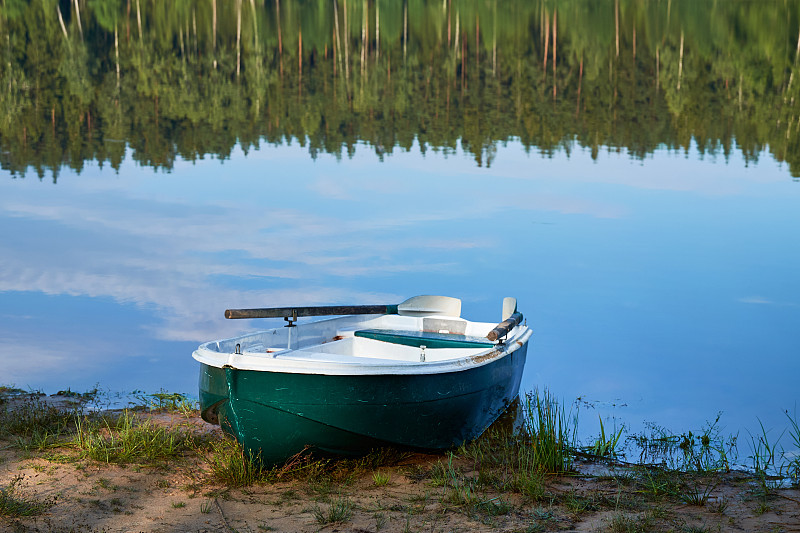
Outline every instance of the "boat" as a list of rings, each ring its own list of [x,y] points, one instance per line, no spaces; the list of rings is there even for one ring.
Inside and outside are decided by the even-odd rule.
[[[442,451],[479,437],[517,397],[532,332],[525,323],[514,298],[505,298],[499,322],[474,322],[461,318],[461,301],[453,297],[422,295],[395,305],[379,305],[229,309],[224,313],[227,318],[283,318],[287,325],[199,345],[192,357],[200,363],[199,398],[202,418],[236,438],[249,456],[265,465],[278,465],[307,450],[335,454],[364,454],[375,448],[392,447],[425,451]],[[301,317],[335,315],[337,317],[297,323]]]

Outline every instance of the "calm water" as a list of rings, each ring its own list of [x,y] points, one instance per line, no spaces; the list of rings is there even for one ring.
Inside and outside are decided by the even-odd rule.
[[[190,354],[199,342],[281,323],[224,321],[224,308],[322,304],[396,303],[419,293],[462,297],[465,318],[499,321],[502,297],[515,296],[534,333],[523,383],[524,390],[545,387],[569,404],[579,399],[583,435],[599,432],[598,416],[636,432],[648,421],[678,432],[700,429],[720,412],[724,433],[757,431],[760,420],[776,439],[797,407],[800,370],[800,286],[797,230],[800,226],[798,3],[784,1],[753,12],[751,4],[699,9],[692,3],[619,2],[586,7],[530,2],[501,9],[483,2],[443,3],[385,3],[310,10],[285,1],[222,11],[216,29],[204,4],[166,14],[144,4],[143,27],[127,11],[95,13],[81,1],[81,27],[73,7],[62,6],[66,33],[53,13],[32,2],[28,9],[0,9],[3,52],[0,134],[0,384],[43,390],[166,390],[196,394],[197,367]],[[42,15],[53,32],[36,37]],[[726,25],[744,28],[737,38],[725,32]],[[700,33],[697,18],[715,31]]]

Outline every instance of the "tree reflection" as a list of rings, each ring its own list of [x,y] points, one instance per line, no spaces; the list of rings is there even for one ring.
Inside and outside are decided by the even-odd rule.
[[[612,2],[457,0],[327,0],[319,2],[230,0],[160,2],[152,0],[5,0],[0,6],[0,164],[14,176],[32,169],[41,177],[66,165],[79,172],[86,160],[119,167],[127,151],[140,164],[169,170],[178,156],[190,160],[212,154],[225,159],[238,143],[245,151],[262,143],[300,142],[310,153],[353,154],[358,142],[368,143],[379,156],[420,143],[423,150],[454,150],[459,144],[472,153],[478,165],[490,165],[498,143],[518,138],[526,148],[548,154],[578,145],[593,151],[623,149],[640,158],[661,146],[683,151],[695,142],[702,153],[729,154],[735,145],[749,161],[767,149],[777,161],[786,161],[793,176],[800,176],[800,2],[765,3],[622,0]]]

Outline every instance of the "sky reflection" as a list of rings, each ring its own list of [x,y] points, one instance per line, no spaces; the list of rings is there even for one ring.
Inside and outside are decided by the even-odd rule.
[[[246,155],[236,150],[228,160],[177,161],[171,173],[155,172],[126,160],[118,173],[89,163],[79,176],[64,168],[56,184],[29,175],[23,179],[0,175],[0,358],[5,364],[0,383],[46,390],[87,389],[97,383],[114,391],[163,388],[195,394],[197,368],[189,355],[197,343],[269,324],[223,320],[225,307],[399,302],[414,294],[444,294],[462,297],[464,317],[479,319],[499,318],[502,296],[514,295],[535,333],[523,383],[525,388],[546,387],[569,403],[578,396],[592,403],[603,416],[617,416],[634,427],[649,419],[678,430],[698,428],[722,410],[730,429],[753,426],[756,418],[782,428],[783,410],[796,406],[800,343],[794,329],[800,318],[800,289],[795,271],[800,255],[793,233],[800,224],[800,186],[766,154],[747,166],[734,149],[729,159],[661,151],[642,161],[620,153],[601,153],[596,161],[581,149],[549,156],[526,154],[517,142],[499,148],[491,168],[478,168],[470,155],[397,151],[381,161],[365,146],[352,159],[322,155],[313,161],[303,146],[265,146]],[[583,413],[586,431],[592,431],[597,414]]]

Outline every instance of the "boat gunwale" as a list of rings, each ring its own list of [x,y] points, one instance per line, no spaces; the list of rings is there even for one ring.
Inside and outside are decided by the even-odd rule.
[[[409,375],[438,374],[462,371],[491,363],[513,353],[528,342],[533,332],[528,326],[520,325],[511,330],[513,334],[503,343],[483,350],[471,350],[468,356],[438,361],[398,361],[374,363],[363,362],[371,358],[353,358],[353,362],[333,361],[308,361],[288,359],[267,358],[253,353],[232,354],[211,350],[208,346],[245,337],[252,334],[235,337],[221,341],[210,341],[201,345],[192,354],[193,358],[203,364],[219,368],[232,368],[238,370],[279,373],[318,375]]]

